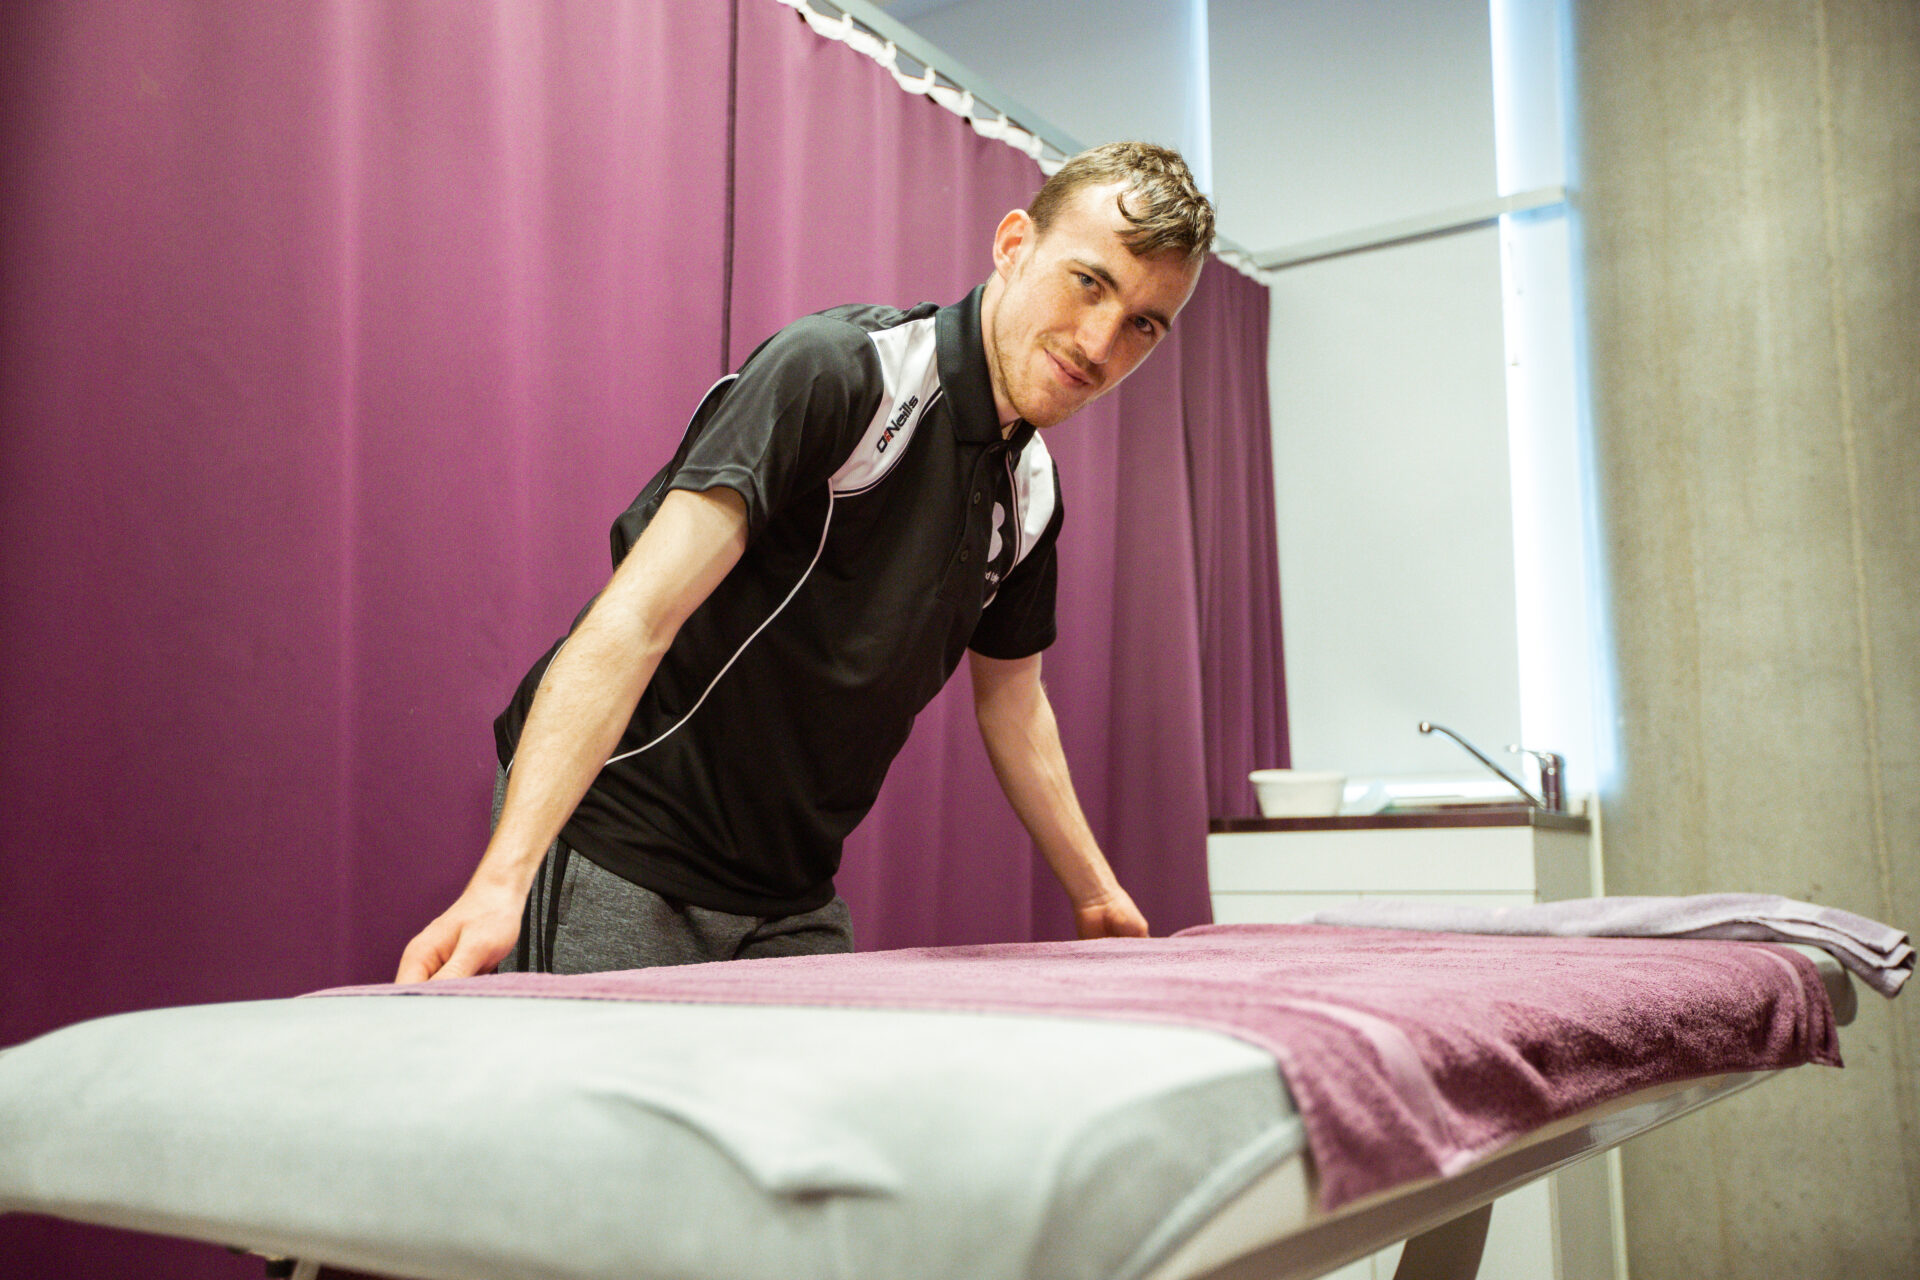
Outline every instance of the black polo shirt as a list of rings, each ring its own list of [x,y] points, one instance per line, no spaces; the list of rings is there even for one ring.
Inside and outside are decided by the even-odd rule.
[[[618,565],[671,489],[733,488],[746,500],[749,541],[742,559],[682,628],[644,693],[619,748],[561,832],[567,846],[630,881],[700,906],[763,917],[813,909],[831,900],[843,840],[868,811],[919,710],[941,689],[969,647],[994,658],[1025,657],[1054,640],[1055,546],[1062,516],[1055,466],[1039,436],[1024,422],[1002,440],[983,349],[979,289],[951,308],[848,306],[801,319],[779,332],[704,397],[676,454],[613,525],[613,556]],[[501,761],[510,762],[529,704],[557,644],[528,674],[495,727]]]

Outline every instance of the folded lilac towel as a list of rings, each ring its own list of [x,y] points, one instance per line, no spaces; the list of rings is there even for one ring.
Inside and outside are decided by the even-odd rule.
[[[1840,1062],[1832,1008],[1813,962],[1786,948],[1738,942],[1704,943],[1650,939],[1512,938],[1281,925],[1203,926],[1169,938],[991,945],[768,959],[576,976],[515,974],[412,985],[352,988],[323,994],[498,996],[994,1011],[1155,1022],[1225,1031],[1274,1055],[1307,1131],[1319,1204],[1326,1210],[1411,1180],[1451,1174],[1544,1124],[1643,1087],[1708,1075]]]
[[[1431,903],[1413,899],[1370,899],[1345,907],[1317,912],[1301,922],[1322,925],[1487,934],[1577,937],[1672,937],[1801,943],[1822,948],[1882,996],[1894,997],[1914,968],[1915,956],[1908,935],[1892,927],[1848,912],[1771,895],[1727,893],[1674,897],[1607,897],[1558,901],[1521,907],[1479,908]]]

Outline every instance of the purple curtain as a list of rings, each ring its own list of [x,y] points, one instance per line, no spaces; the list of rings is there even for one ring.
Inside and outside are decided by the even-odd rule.
[[[728,80],[728,5],[301,2],[72,3],[0,6],[0,177],[0,724],[10,745],[0,823],[0,912],[10,960],[0,968],[0,1044],[88,1016],[141,1007],[289,994],[336,982],[390,976],[397,946],[460,888],[484,839],[492,757],[488,723],[521,673],[604,577],[605,530],[720,366]],[[217,1251],[11,1218],[0,1224],[0,1275],[258,1276],[260,1267]]]
[[[1181,387],[1192,498],[1203,692],[1202,711],[1210,815],[1217,817],[1250,816],[1259,812],[1247,774],[1255,768],[1289,767],[1269,405],[1266,378],[1269,296],[1267,288],[1214,261],[1209,265],[1180,321],[1184,340]]]
[[[140,1007],[273,996],[389,976],[403,941],[458,891],[482,846],[493,765],[489,723],[516,680],[606,576],[605,526],[667,454],[705,386],[787,318],[841,301],[952,301],[987,275],[991,227],[1039,186],[1039,171],[766,0],[415,3],[73,0],[0,8],[0,723],[10,746],[0,821],[0,897],[11,959],[0,971],[0,1045],[86,1017]],[[1112,860],[1160,932],[1206,920],[1205,819],[1246,808],[1233,773],[1285,759],[1264,384],[1265,290],[1211,265],[1174,338],[1119,391],[1049,436],[1067,486],[1060,638],[1045,667],[1081,795]],[[1069,936],[1067,906],[992,782],[961,677],[928,711],[849,851],[842,882],[865,947]],[[257,1265],[202,1247],[13,1217],[0,1223],[0,1275],[255,1276]]]

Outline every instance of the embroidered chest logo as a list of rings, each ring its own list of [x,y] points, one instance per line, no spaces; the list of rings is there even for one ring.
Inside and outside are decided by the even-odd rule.
[[[1003,562],[1003,557],[1010,560],[1013,541],[1008,509],[997,500],[993,505],[992,516],[993,521],[985,574],[986,584],[990,591],[997,588],[1006,572],[1010,571],[1011,565]]]
[[[895,436],[906,423],[912,412],[919,403],[919,396],[911,394],[891,420],[876,444],[876,452],[883,453],[887,450]]]

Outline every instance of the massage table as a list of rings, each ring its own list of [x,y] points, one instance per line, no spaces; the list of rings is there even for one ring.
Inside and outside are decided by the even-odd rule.
[[[1317,1276],[1408,1237],[1401,1275],[1473,1276],[1490,1201],[1509,1190],[1754,1084],[1795,1061],[1837,1063],[1832,1028],[1854,1012],[1849,978],[1823,951],[1743,942],[1608,941],[1593,973],[1621,973],[1618,1017],[1646,1003],[1649,964],[1787,976],[1750,1011],[1702,985],[1671,1026],[1737,1024],[1772,1066],[1700,1072],[1698,1056],[1663,1071],[1656,1051],[1614,1079],[1572,1057],[1585,1032],[1489,1051],[1523,1082],[1565,1071],[1593,1100],[1492,1140],[1449,1047],[1410,1067],[1395,1046],[1429,1043],[1426,1031],[1388,1028],[1365,993],[1417,984],[1462,941],[1309,926],[1213,926],[1163,938],[785,959],[576,978],[510,975],[414,988],[360,988],[308,998],[156,1010],[91,1020],[0,1053],[0,1209],[189,1237],[283,1258],[417,1280],[876,1277],[1096,1280],[1280,1280]],[[1369,1108],[1345,1118],[1364,1157],[1320,1150],[1330,1089],[1448,1127],[1467,1140],[1447,1150],[1367,1156]],[[1478,939],[1468,942],[1515,973],[1574,973],[1562,939]],[[1387,984],[1363,973],[1355,1000],[1334,1008],[1344,955],[1384,947]],[[1156,1009],[1121,1007],[1143,972],[1173,975]],[[1326,1081],[1309,1073],[1321,1034],[1351,1033]],[[1213,1005],[1261,1006],[1250,1023],[1225,1030]],[[1245,992],[1222,996],[1219,974],[1243,970]],[[1385,1065],[1358,1082],[1360,1057]]]

